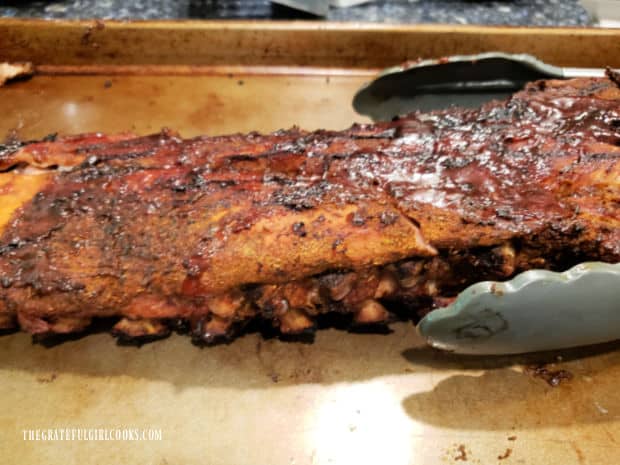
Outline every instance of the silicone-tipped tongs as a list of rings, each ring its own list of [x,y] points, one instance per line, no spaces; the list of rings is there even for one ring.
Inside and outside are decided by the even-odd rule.
[[[393,116],[417,110],[427,111],[444,108],[454,105],[464,107],[475,107],[493,99],[502,99],[521,89],[526,83],[540,79],[556,78],[561,79],[577,77],[603,77],[606,70],[595,68],[562,68],[547,64],[528,54],[509,54],[498,52],[490,52],[476,55],[456,56],[410,62],[384,70],[378,77],[357,92],[353,101],[353,106],[358,113],[369,116],[375,121],[391,119]]]
[[[578,265],[563,273],[540,270],[527,271],[504,283],[496,282],[481,282],[471,286],[461,293],[451,305],[430,312],[418,323],[418,332],[434,347],[459,353],[476,354],[505,354],[552,350],[607,342],[620,338],[620,264],[609,264],[594,262]]]
[[[508,354],[560,349],[606,342],[620,338],[620,264],[596,263],[581,264],[563,273],[540,270],[527,271],[506,282],[479,282],[462,291],[451,305],[430,312],[418,323],[418,332],[434,347],[463,354]],[[604,69],[562,68],[549,65],[529,55],[513,55],[495,52],[477,55],[449,57],[437,60],[426,60],[387,69],[354,96],[353,105],[357,112],[369,116],[374,120],[389,120],[395,116],[416,110],[427,111],[446,108],[452,105],[474,107],[493,99],[504,98],[521,89],[528,82],[538,79],[580,77],[603,77]]]

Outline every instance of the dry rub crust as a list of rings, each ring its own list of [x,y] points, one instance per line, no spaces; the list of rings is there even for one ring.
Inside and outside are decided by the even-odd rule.
[[[89,134],[0,147],[0,328],[16,326],[35,334],[75,332],[86,328],[95,317],[117,318],[114,331],[132,337],[165,335],[179,321],[189,322],[194,337],[209,342],[228,335],[248,321],[262,317],[287,334],[311,329],[318,314],[336,311],[347,313],[359,324],[385,322],[391,317],[386,307],[416,314],[446,303],[462,288],[481,279],[502,279],[528,268],[562,269],[583,260],[620,261],[620,90],[610,78],[535,82],[507,101],[491,103],[478,110],[452,110],[425,114],[415,113],[389,123],[354,126],[342,132],[288,130],[266,135],[253,134],[183,139],[169,131],[146,137]]]

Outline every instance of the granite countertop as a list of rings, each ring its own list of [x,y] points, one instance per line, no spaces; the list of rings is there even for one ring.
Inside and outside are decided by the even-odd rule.
[[[348,8],[331,8],[326,19],[337,21],[361,21],[403,23],[434,23],[557,26],[586,26],[592,24],[592,19],[577,0],[517,0],[509,1],[435,0],[379,0]],[[315,16],[272,3],[268,0],[84,0],[39,1],[14,0],[0,3],[0,16],[11,17],[66,18],[137,19],[311,19]]]

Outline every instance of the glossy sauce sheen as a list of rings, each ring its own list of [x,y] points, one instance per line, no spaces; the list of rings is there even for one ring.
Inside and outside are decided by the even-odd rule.
[[[318,312],[353,309],[361,322],[378,322],[383,307],[374,305],[381,299],[409,301],[413,297],[449,297],[465,285],[490,275],[506,277],[528,267],[558,268],[583,259],[620,261],[620,91],[612,79],[535,82],[506,102],[492,103],[478,110],[451,110],[427,114],[412,114],[392,122],[354,126],[344,132],[287,130],[266,135],[254,134],[184,139],[169,131],[148,137],[88,135],[3,148],[0,153],[0,177],[13,177],[0,195],[14,200],[0,205],[0,233],[0,323],[7,327],[17,324],[34,333],[77,331],[87,325],[93,316],[125,317],[124,331],[131,334],[133,321],[146,320],[152,325],[178,317],[227,332],[230,324],[261,314],[285,331],[308,326],[304,321]],[[437,276],[413,293],[403,284],[403,263],[422,263],[419,273]],[[334,297],[344,284],[332,277],[353,273],[355,283],[340,301]],[[44,176],[36,195],[27,179]],[[274,288],[278,298],[261,304]],[[361,290],[372,282],[372,292],[366,296]],[[481,259],[491,253],[503,259]]]

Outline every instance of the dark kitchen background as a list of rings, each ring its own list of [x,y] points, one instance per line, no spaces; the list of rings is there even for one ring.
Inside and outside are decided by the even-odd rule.
[[[9,17],[68,18],[135,19],[325,19],[335,21],[358,21],[414,24],[419,23],[477,24],[548,26],[595,26],[598,20],[584,7],[583,3],[576,0],[453,1],[447,0],[377,0],[345,8],[330,7],[323,18],[266,0],[66,0],[62,1],[20,1],[0,2],[0,16]],[[309,0],[293,0],[302,3]]]

